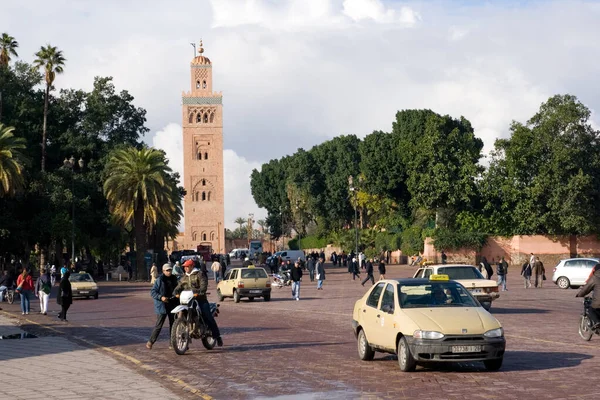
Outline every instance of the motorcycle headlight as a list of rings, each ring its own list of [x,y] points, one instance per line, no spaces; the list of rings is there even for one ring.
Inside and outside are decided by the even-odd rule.
[[[504,333],[503,328],[498,328],[486,332],[484,335],[485,337],[490,338],[494,338],[503,337]]]
[[[436,331],[429,331],[417,330],[413,333],[413,337],[419,339],[440,339],[444,337],[444,334],[441,333]]]

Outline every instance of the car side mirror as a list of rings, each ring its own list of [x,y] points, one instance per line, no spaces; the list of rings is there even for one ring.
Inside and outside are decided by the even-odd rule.
[[[389,314],[393,314],[394,310],[393,306],[387,304],[382,307],[382,311]]]

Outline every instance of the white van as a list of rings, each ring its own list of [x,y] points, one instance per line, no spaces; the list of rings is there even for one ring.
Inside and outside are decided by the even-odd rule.
[[[284,261],[291,260],[292,262],[297,261],[299,257],[302,261],[306,261],[306,259],[303,251],[299,250],[284,250],[275,253],[274,256],[277,257],[281,256],[282,260]]]
[[[234,258],[237,259],[242,257],[242,254],[244,257],[248,256],[249,250],[244,248],[236,248],[238,249],[233,249],[229,254],[230,258]]]

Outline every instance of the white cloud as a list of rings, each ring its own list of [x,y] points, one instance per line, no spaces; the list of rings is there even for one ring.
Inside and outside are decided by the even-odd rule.
[[[344,0],[343,5],[343,14],[355,21],[359,21],[369,19],[381,23],[389,23],[398,22],[407,26],[413,26],[422,19],[419,13],[407,6],[402,6],[397,15],[396,10],[386,7],[381,0]]]

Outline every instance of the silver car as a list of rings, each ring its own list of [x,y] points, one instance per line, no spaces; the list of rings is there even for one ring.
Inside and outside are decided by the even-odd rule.
[[[600,262],[600,259],[596,258],[571,258],[562,260],[559,263],[554,269],[553,274],[552,281],[562,289],[567,289],[571,287],[575,287],[582,286],[588,278],[594,265]]]

